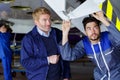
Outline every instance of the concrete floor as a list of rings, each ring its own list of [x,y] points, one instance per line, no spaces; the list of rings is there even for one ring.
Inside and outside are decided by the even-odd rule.
[[[93,71],[94,65],[90,62],[83,63],[81,62],[71,62],[71,70],[72,76],[71,80],[93,80]],[[13,77],[13,80],[27,80],[26,76],[22,74],[19,72],[17,72],[16,77]],[[3,74],[0,74],[0,80],[4,80]],[[2,68],[0,66],[0,72],[2,72]]]
[[[71,67],[72,79],[70,80],[93,80],[93,73],[94,65],[90,62],[85,63],[73,62],[72,64],[71,62]]]

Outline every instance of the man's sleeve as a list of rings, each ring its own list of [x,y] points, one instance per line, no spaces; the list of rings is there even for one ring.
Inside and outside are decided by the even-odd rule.
[[[110,26],[107,27],[109,32],[109,37],[111,41],[111,42],[115,44],[120,43],[120,31],[119,33],[118,29],[116,29],[116,26],[111,22]]]
[[[70,66],[70,62],[68,61],[64,61],[63,59],[63,79],[66,78],[70,79],[71,77],[71,73]]]
[[[26,37],[25,37],[22,42],[21,49],[21,63],[24,68],[32,72],[32,71],[36,71],[40,69],[40,68],[45,66],[48,65],[48,62],[46,57],[40,57],[42,58],[33,55],[36,53],[32,50],[34,50],[34,43],[32,43],[32,40],[30,38]]]

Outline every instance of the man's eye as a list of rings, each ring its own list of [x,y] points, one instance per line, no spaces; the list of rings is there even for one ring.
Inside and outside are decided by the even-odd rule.
[[[91,28],[87,28],[87,30],[91,30]]]
[[[46,21],[46,19],[43,19],[43,21]]]
[[[98,29],[98,26],[93,27],[96,29]]]

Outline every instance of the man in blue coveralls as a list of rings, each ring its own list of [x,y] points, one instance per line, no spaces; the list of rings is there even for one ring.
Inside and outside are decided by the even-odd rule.
[[[3,68],[4,72],[4,76],[5,80],[12,80],[11,69],[12,55],[12,50],[10,48],[10,43],[11,33],[10,35],[11,31],[10,27],[3,22],[1,20],[0,25],[0,58],[2,61]]]
[[[63,21],[63,25],[62,29],[63,31],[62,52],[61,54],[64,60],[70,60],[68,61],[74,60],[80,58],[84,55],[87,55],[88,58],[90,58],[90,60],[96,64],[96,68],[94,70],[94,79],[97,80],[120,80],[120,33],[116,28],[114,24],[107,19],[104,15],[102,11],[100,11],[93,14],[92,13],[92,17],[85,17],[83,20],[83,24],[86,35],[86,36],[82,38],[82,40],[78,42],[75,46],[71,48],[69,43],[68,40],[68,33],[70,29],[70,21]],[[107,27],[108,31],[101,32],[100,29],[100,22],[101,22]]]
[[[21,62],[26,71],[26,73],[28,80],[61,80],[61,76],[62,78],[62,80],[69,80],[70,78],[70,67],[68,62],[67,61],[63,61],[60,55],[60,46],[59,46],[62,39],[62,33],[59,29],[51,27],[51,19],[50,12],[47,8],[43,7],[41,7],[36,9],[35,9],[33,13],[33,17],[35,25],[33,29],[28,33],[25,36],[22,41],[21,52]]]

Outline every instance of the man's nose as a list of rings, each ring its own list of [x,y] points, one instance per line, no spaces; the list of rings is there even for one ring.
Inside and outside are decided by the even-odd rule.
[[[95,31],[94,27],[93,29],[92,27],[91,32],[94,33]]]
[[[47,21],[47,25],[50,25],[51,23],[51,21]]]

